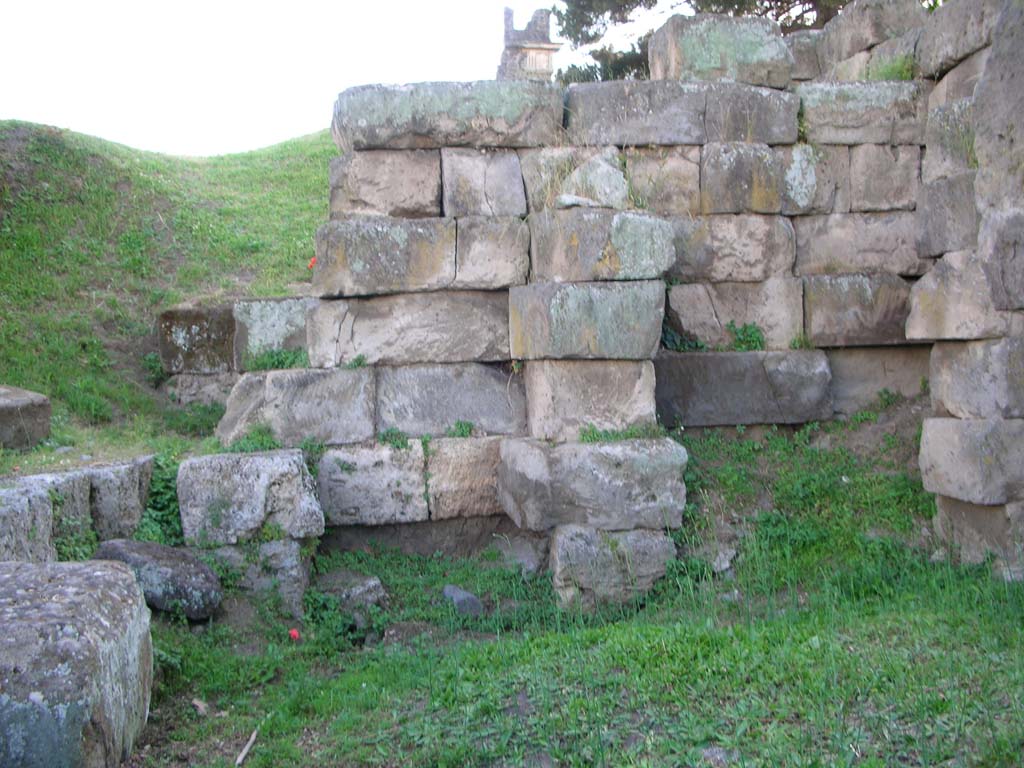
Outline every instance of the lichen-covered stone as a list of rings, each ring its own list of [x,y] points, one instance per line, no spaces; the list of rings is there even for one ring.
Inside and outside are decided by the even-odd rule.
[[[353,149],[422,149],[455,146],[490,147],[528,147],[557,143],[561,134],[562,122],[562,95],[559,89],[549,84],[526,81],[478,81],[421,83],[398,86],[372,85],[351,88],[339,94],[334,110],[332,133],[341,152]]]
[[[45,487],[16,487],[0,488],[0,562],[11,561],[42,563],[56,560],[57,554],[52,541],[53,517],[53,500]]]
[[[654,424],[656,420],[654,394],[655,383],[654,368],[650,361],[543,360],[527,362],[525,366],[526,395],[529,406],[529,432],[532,437],[546,440],[571,441],[578,439],[581,428],[592,426],[600,430],[622,430],[630,427]]]
[[[347,297],[399,292],[437,290],[448,286],[455,279],[456,224],[452,219],[402,219],[374,216],[356,216],[329,222],[318,229],[316,235],[316,261],[313,272],[313,291],[321,297]]]
[[[759,282],[776,275],[791,274],[796,256],[794,228],[788,219],[776,216],[742,215],[719,215],[721,216],[681,217],[672,219],[675,236],[676,260],[668,276],[684,282]]]
[[[942,254],[975,248],[978,238],[979,217],[975,199],[975,171],[969,171],[938,179],[923,185],[917,205],[919,233],[919,253],[924,256],[937,256]]]
[[[347,152],[330,162],[330,218],[341,218],[353,214],[381,215],[408,218],[441,217],[441,172],[440,153],[436,150],[392,151]]]
[[[317,302],[313,298],[290,298],[270,300],[248,300],[236,302],[233,307],[235,322],[234,351],[234,367],[238,370],[244,370],[249,359],[259,353],[274,350],[300,350],[306,347],[306,314]]]
[[[679,528],[687,495],[682,477],[689,457],[684,447],[668,438],[597,443],[564,443],[557,445],[534,439],[507,439],[502,442],[498,481],[498,494],[506,514],[521,528],[543,532],[560,525],[575,523],[594,526],[603,530],[631,530],[637,528]]]
[[[838,413],[852,415],[865,409],[877,407],[880,391],[885,389],[908,398],[920,394],[923,382],[928,380],[930,347],[923,345],[902,347],[870,347],[829,349],[827,353],[832,374],[832,393],[834,410]]]
[[[806,277],[804,289],[805,336],[816,347],[837,347],[905,344],[907,340],[904,329],[910,309],[909,302],[911,287],[907,281],[890,274],[868,275],[822,275]]]
[[[626,174],[634,204],[639,208],[661,215],[688,215],[700,213],[700,147],[666,147],[662,148],[627,148],[624,153]]]
[[[727,213],[777,213],[781,211],[782,179],[781,164],[778,157],[767,145],[742,143],[709,143],[703,147],[701,159],[701,209],[704,214]]]
[[[233,369],[235,324],[232,308],[228,306],[206,308],[194,307],[178,307],[167,310],[160,314],[158,324],[158,337],[159,351],[164,371],[171,374],[186,373],[208,374],[225,372]]]
[[[630,188],[623,170],[620,152],[616,147],[606,147],[579,163],[564,179],[560,185],[560,192],[555,200],[555,207],[562,208],[581,207],[596,207],[622,210],[630,207]]]
[[[841,61],[924,24],[928,16],[917,0],[857,0],[846,5],[841,12],[826,24],[820,41],[819,56],[828,65]]]
[[[927,491],[980,505],[999,505],[1024,498],[1024,419],[973,419],[931,418],[924,421],[919,458],[923,484]]]
[[[937,78],[973,53],[989,45],[1003,3],[999,0],[972,0],[966,2],[962,1],[943,3],[926,17],[916,52],[917,71],[921,77]]]
[[[431,520],[499,515],[505,514],[498,500],[497,479],[501,443],[504,437],[441,438],[430,441],[427,459],[427,485]]]
[[[419,440],[410,440],[404,449],[384,444],[353,445],[327,450],[320,461],[318,475],[319,496],[328,525],[374,525],[422,521],[428,519],[427,493],[423,447]]]
[[[441,150],[441,162],[443,185],[443,210],[446,217],[481,216],[526,216],[526,200],[519,160],[515,151],[460,148],[446,148]]]
[[[983,564],[990,556],[994,556],[994,572],[1007,581],[1021,581],[1024,577],[1024,503],[1018,502],[1012,504],[987,506],[972,504],[948,497],[939,495],[936,499],[936,514],[933,520],[933,527],[938,539],[952,545],[961,563],[975,565]]]
[[[789,85],[794,64],[793,56],[784,42],[778,24],[765,18],[730,16],[714,14],[699,14],[695,16],[674,15],[654,33],[649,44],[649,61],[652,80],[710,81],[732,81],[781,89]]]
[[[927,91],[918,82],[878,82],[832,83],[803,83],[796,86],[795,92],[800,97],[807,140],[814,144],[922,144],[924,136]]]
[[[705,123],[708,142],[738,142],[763,143],[772,145],[793,144],[798,139],[798,116],[800,101],[793,93],[739,84],[720,83],[708,88]]]
[[[529,255],[530,231],[527,223],[518,217],[465,217],[457,220],[456,275],[451,287],[457,289],[498,289],[525,283],[530,266]]]
[[[115,768],[127,760],[147,720],[153,677],[153,652],[150,634],[150,614],[132,572],[124,563],[95,562],[50,564],[0,563],[0,669],[0,764],[7,766],[82,766],[86,768]]]
[[[918,234],[916,216],[911,212],[874,212],[798,217],[794,219],[796,238],[796,257],[795,272],[799,275],[829,275],[884,272],[890,274],[913,276],[922,274],[931,266],[931,262],[919,257],[917,244]]]
[[[794,62],[792,77],[794,81],[814,80],[821,75],[821,69],[818,57],[818,48],[822,34],[821,30],[814,29],[812,30],[799,30],[785,34],[783,39],[793,56]]]
[[[1024,418],[1024,337],[1017,337],[962,343],[938,343],[932,348],[930,378],[930,386],[933,406],[937,413],[945,413],[962,419],[1011,418]]]
[[[566,210],[548,210],[533,214],[529,219],[532,279],[536,281],[577,282],[600,280],[633,280],[659,278],[671,267],[675,257],[672,226],[665,220],[633,212],[616,212],[600,209],[577,208]]]
[[[921,152],[918,146],[889,146],[868,144],[851,147],[850,155],[851,210],[857,212],[872,211],[911,210],[916,207],[921,163]]]
[[[708,86],[688,83],[634,80],[573,84],[568,88],[566,105],[569,137],[571,143],[596,146],[697,145],[705,143],[705,111]]]
[[[664,286],[661,281],[634,281],[610,283],[539,283],[509,289],[511,356],[516,359],[573,358],[602,359],[648,359],[653,357],[659,343],[665,302]]]
[[[33,447],[50,435],[51,408],[50,399],[41,394],[15,387],[0,385],[0,449],[14,450]]]
[[[974,131],[972,102],[968,98],[930,109],[928,115],[925,142],[927,147],[922,164],[922,181],[926,184],[941,178],[952,176],[977,169],[977,160],[974,147]]]
[[[406,294],[360,299],[321,302],[309,317],[307,328],[310,364],[319,368],[351,364],[359,360],[367,364],[403,364],[433,362],[497,361],[509,359],[508,330],[508,301],[505,292],[463,291],[448,291],[422,294]]]
[[[850,171],[850,148],[843,146],[797,144],[790,147],[779,147],[775,150],[779,157],[782,175],[782,215],[790,215],[842,213],[849,212],[851,202]]]

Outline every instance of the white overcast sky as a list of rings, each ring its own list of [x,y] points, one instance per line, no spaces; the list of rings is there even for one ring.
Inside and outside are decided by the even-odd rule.
[[[358,0],[268,2],[225,0],[0,0],[0,119],[17,119],[54,125],[144,149],[183,155],[209,155],[253,149],[327,128],[335,95],[347,87],[369,83],[493,79],[503,46],[503,7],[513,7],[517,28],[524,27],[533,10],[552,0]],[[673,2],[662,0],[657,8],[619,36],[637,35],[661,23]],[[580,59],[566,46],[559,55],[558,67]]]

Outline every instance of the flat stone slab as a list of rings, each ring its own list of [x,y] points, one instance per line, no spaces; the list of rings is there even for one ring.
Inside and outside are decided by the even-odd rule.
[[[655,355],[660,339],[665,297],[664,284],[660,280],[608,283],[538,283],[509,289],[511,354],[514,359],[576,358],[599,359],[649,359]]]
[[[497,494],[506,513],[521,529],[544,531],[570,523],[589,525],[605,530],[659,529],[680,527],[686,498],[683,475],[688,459],[686,449],[669,438],[594,443],[567,443],[556,445],[533,439],[507,439],[502,442]]]
[[[834,275],[883,272],[896,275],[916,276],[924,273],[933,265],[930,260],[920,258],[918,254],[918,224],[914,212],[886,212],[838,214],[822,216],[801,216],[793,218],[796,237],[796,256],[795,273],[799,275]]]
[[[407,218],[428,218],[441,216],[441,172],[440,153],[436,150],[420,150],[404,151],[380,150],[378,151],[348,152],[330,162],[330,218],[343,218],[352,214],[380,215]]]
[[[306,315],[317,302],[314,298],[299,298],[246,300],[235,302],[232,309],[235,321],[234,350],[234,369],[245,370],[249,359],[259,353],[274,350],[300,350],[306,347]]]
[[[816,347],[843,347],[906,344],[908,339],[904,329],[910,312],[910,299],[911,285],[900,277],[888,274],[868,275],[819,275],[804,278],[804,302],[805,336]]]
[[[41,394],[11,386],[0,385],[0,449],[10,450],[33,447],[50,435],[51,408],[50,399]]]
[[[204,374],[224,373],[233,369],[235,322],[231,306],[209,307],[177,307],[161,312],[158,321],[158,345],[163,368],[169,374],[189,373]]]
[[[824,351],[734,352],[662,353],[654,361],[656,373],[656,393],[659,421],[664,424],[689,427],[803,423],[828,419],[832,417],[831,372]]]
[[[795,93],[800,97],[806,129],[806,139],[813,144],[922,144],[926,122],[927,94],[918,82],[888,82],[822,83],[800,83],[795,88]]]
[[[429,508],[432,521],[461,517],[478,517],[505,514],[498,499],[497,478],[501,444],[503,437],[490,437],[444,438],[431,440],[426,461]]]
[[[147,720],[153,677],[153,652],[150,634],[150,613],[132,572],[124,563],[95,562],[50,564],[0,563],[0,664],[0,764],[7,766],[118,766],[128,758]]]
[[[852,415],[862,410],[875,407],[882,389],[908,397],[914,397],[922,392],[922,382],[929,378],[929,360],[931,349],[924,345],[902,347],[865,347],[828,350],[828,358],[832,373],[832,392],[834,409],[838,413]],[[931,386],[934,392],[935,383],[933,377]]]
[[[671,219],[675,233],[676,261],[668,275],[683,282],[761,282],[773,276],[792,274],[796,253],[794,227],[787,218],[776,216],[738,215],[680,217]]]
[[[997,340],[960,343],[945,342],[935,344],[931,350],[930,383],[933,405],[937,413],[945,413],[962,419],[1009,418],[1024,418],[1024,337],[1017,336]]]
[[[376,525],[424,521],[428,519],[427,491],[423,445],[413,438],[405,449],[383,444],[365,444],[329,449],[320,460],[317,483],[327,525]]]
[[[332,134],[339,149],[343,152],[353,149],[421,149],[457,146],[488,147],[531,147],[558,143],[562,128],[562,92],[553,85],[527,81],[477,81],[420,83],[400,86],[370,85],[348,89],[339,95],[334,108]]]
[[[707,141],[704,122],[708,85],[660,81],[637,80],[571,84],[567,91],[566,103],[569,139],[571,143],[592,146],[700,145]]]
[[[1024,420],[931,418],[924,421],[919,458],[923,484],[927,491],[980,505],[998,505],[1024,498]]]

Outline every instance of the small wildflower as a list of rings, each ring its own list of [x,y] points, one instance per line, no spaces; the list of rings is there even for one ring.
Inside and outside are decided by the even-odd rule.
[[[300,634],[298,630],[294,628],[290,629],[288,634],[292,641],[298,642],[300,639]]]
[[[309,261],[307,267],[310,271],[311,270],[315,267],[317,261],[317,257],[313,256]]]

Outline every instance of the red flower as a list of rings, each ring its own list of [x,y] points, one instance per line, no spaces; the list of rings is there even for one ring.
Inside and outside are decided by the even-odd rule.
[[[292,641],[298,642],[300,639],[300,634],[298,630],[294,628],[289,630],[289,636]]]
[[[313,256],[309,261],[307,267],[308,269],[312,270],[316,264],[317,260],[316,256]]]

